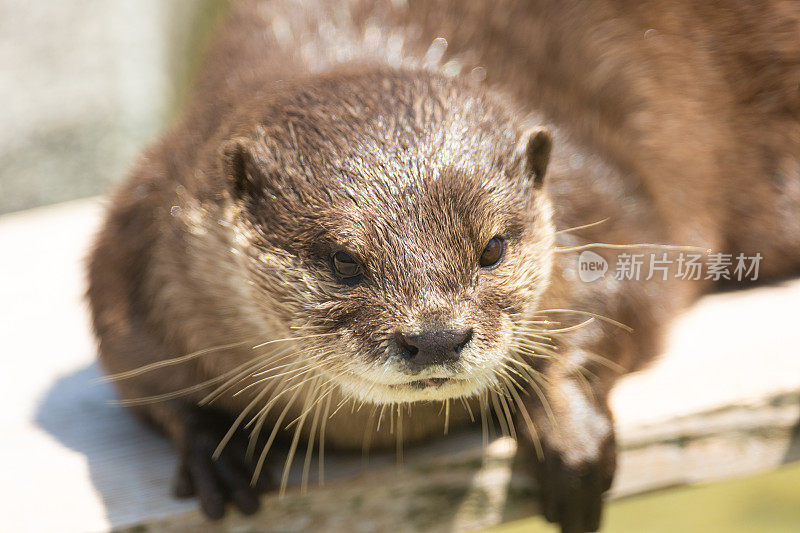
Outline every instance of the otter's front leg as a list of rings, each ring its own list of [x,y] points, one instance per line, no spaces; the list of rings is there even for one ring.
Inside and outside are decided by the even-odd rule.
[[[526,397],[526,403],[537,434],[533,435],[525,423],[520,419],[517,424],[522,436],[521,451],[533,455],[534,473],[539,486],[543,514],[548,521],[559,524],[564,533],[579,533],[599,530],[604,494],[611,486],[616,466],[615,438],[612,415],[608,407],[606,393],[597,389],[577,368],[570,372],[549,372],[547,386],[537,394],[532,391]]]
[[[214,458],[213,454],[231,426],[233,421],[231,417],[207,408],[201,408],[177,402],[156,405],[143,414],[161,428],[172,441],[180,457],[174,488],[175,496],[182,498],[196,496],[204,514],[213,519],[221,518],[225,513],[226,502],[231,501],[246,515],[255,513],[259,506],[258,493],[268,488],[270,484],[267,474],[262,473],[255,487],[250,483],[254,468],[254,461],[247,453],[247,437],[238,430],[224,447],[218,457]]]

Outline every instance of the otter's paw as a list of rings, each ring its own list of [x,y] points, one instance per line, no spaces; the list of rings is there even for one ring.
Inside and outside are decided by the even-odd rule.
[[[603,503],[603,494],[610,488],[613,477],[615,461],[615,453],[613,441],[604,443],[601,447],[602,452],[599,458],[580,461],[568,461],[564,453],[545,446],[543,457],[535,463],[535,474],[540,488],[542,511],[548,521],[559,524],[563,533],[576,533],[593,532],[599,529]]]
[[[196,496],[205,515],[212,519],[220,519],[225,513],[226,502],[231,501],[246,515],[254,514],[259,508],[258,493],[268,488],[269,481],[260,479],[256,487],[251,487],[252,461],[247,459],[246,442],[242,436],[236,434],[226,445],[219,457],[214,459],[212,455],[224,436],[228,426],[216,417],[199,415],[194,415],[187,428],[186,438],[181,451],[181,458],[175,481],[174,494],[180,498]]]

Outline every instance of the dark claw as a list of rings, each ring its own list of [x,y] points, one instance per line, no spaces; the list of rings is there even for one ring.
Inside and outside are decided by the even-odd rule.
[[[212,455],[228,428],[227,423],[222,423],[215,417],[198,414],[191,422],[187,431],[181,462],[176,475],[174,493],[178,498],[197,496],[202,510],[210,519],[219,519],[224,515],[227,501],[233,501],[243,514],[249,515],[255,513],[259,507],[258,492],[267,488],[270,483],[260,480],[256,488],[250,485],[252,469],[246,455],[246,442],[242,436],[236,435],[227,444],[218,458],[214,459]]]
[[[179,498],[187,498],[195,495],[194,486],[188,468],[184,462],[182,462],[178,469],[175,479],[174,490],[174,495]]]
[[[244,514],[249,515],[254,513],[258,510],[259,502],[255,489],[250,486],[250,476],[241,465],[233,461],[230,456],[224,454],[219,457],[217,464],[217,473],[222,482],[226,487],[232,499],[237,506]]]
[[[200,446],[196,447],[192,446],[188,459],[188,467],[193,480],[194,488],[203,511],[209,518],[218,519],[224,515],[225,507],[224,487],[216,474],[210,451]]]

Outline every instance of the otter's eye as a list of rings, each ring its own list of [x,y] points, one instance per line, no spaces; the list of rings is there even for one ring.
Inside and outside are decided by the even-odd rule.
[[[361,275],[361,267],[358,261],[345,251],[339,251],[334,254],[332,258],[333,267],[337,275],[346,280],[352,281]]]
[[[495,236],[490,240],[480,256],[479,263],[482,268],[488,268],[497,265],[502,259],[505,248],[505,242],[501,237]]]

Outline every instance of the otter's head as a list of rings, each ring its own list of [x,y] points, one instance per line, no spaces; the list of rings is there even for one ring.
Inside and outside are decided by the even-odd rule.
[[[246,268],[258,307],[275,323],[286,326],[281,335],[294,336],[297,354],[349,396],[375,404],[442,399],[480,394],[506,371],[520,320],[535,307],[551,272],[554,233],[542,184],[550,153],[551,137],[545,129],[525,130],[508,106],[472,86],[426,74],[375,73],[317,80],[269,97],[248,112],[242,123],[255,123],[230,134],[222,149],[222,168],[235,208],[240,243],[247,252]]]

